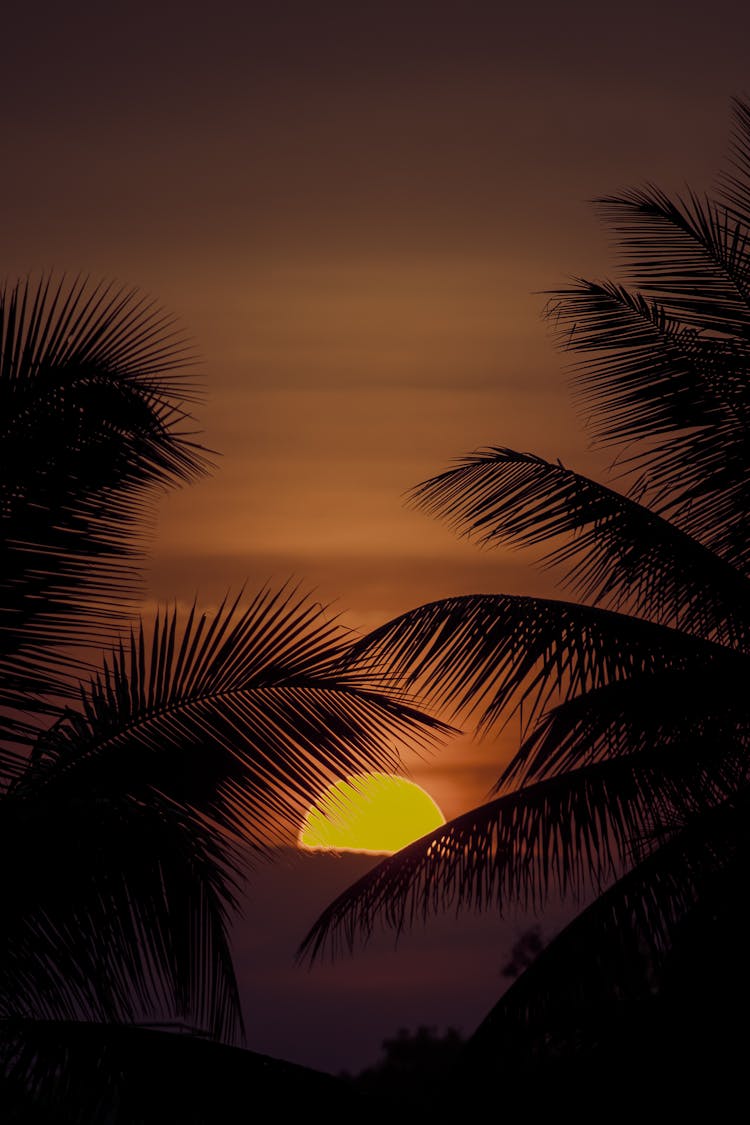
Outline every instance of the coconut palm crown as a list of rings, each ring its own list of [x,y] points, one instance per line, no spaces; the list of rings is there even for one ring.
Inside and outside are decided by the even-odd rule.
[[[737,893],[744,899],[748,870],[750,611],[750,105],[736,101],[732,164],[713,199],[692,193],[675,201],[653,185],[597,201],[599,210],[616,233],[622,253],[624,282],[578,280],[552,296],[547,311],[564,347],[576,354],[573,384],[596,442],[617,448],[611,487],[557,463],[502,447],[479,450],[413,490],[412,501],[487,547],[547,545],[545,562],[561,569],[569,601],[488,593],[450,598],[413,609],[366,636],[358,652],[387,658],[392,669],[456,716],[476,715],[480,732],[491,735],[516,715],[522,724],[521,742],[487,801],[384,861],[330,905],[307,936],[301,952],[312,957],[367,939],[378,923],[399,930],[439,909],[542,907],[554,894],[599,893],[506,993],[480,1033],[504,1049],[572,1034],[582,1011],[601,1012],[605,1000],[654,992],[680,949],[711,920],[735,926]]]
[[[110,1044],[113,1036],[84,1036],[81,1025],[176,1021],[224,1043],[242,1040],[242,1015],[227,930],[249,862],[290,834],[319,790],[332,780],[370,768],[397,769],[400,746],[427,743],[447,728],[414,709],[389,678],[343,660],[352,638],[319,604],[290,587],[229,599],[219,607],[162,610],[152,622],[134,621],[152,504],[160,492],[195,479],[208,467],[188,410],[196,395],[191,348],[169,317],[136,292],[105,284],[48,280],[5,287],[0,293],[0,484],[3,566],[0,582],[0,825],[3,856],[0,972],[0,1100],[9,1091],[34,1094],[69,1073],[59,1044]],[[107,1089],[113,1070],[95,1060],[86,1080]]]

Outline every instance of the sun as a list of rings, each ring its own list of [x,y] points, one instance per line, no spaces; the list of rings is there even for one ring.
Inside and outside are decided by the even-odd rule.
[[[312,851],[330,851],[390,855],[422,836],[445,823],[445,818],[434,800],[418,785],[402,777],[380,773],[355,776],[331,785],[308,811],[299,834],[298,843],[301,848]]]

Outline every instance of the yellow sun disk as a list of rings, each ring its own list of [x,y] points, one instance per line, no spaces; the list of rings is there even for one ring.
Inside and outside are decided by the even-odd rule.
[[[418,838],[445,823],[444,815],[431,797],[416,784],[403,778],[385,774],[360,775],[331,785],[321,798],[309,809],[299,835],[299,846],[307,850],[364,852],[374,854],[392,854]]]

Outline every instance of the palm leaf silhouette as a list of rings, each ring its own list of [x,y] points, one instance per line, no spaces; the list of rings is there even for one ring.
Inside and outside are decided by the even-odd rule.
[[[78,711],[69,710],[35,744],[27,766],[5,795],[3,824],[9,844],[20,854],[4,889],[9,914],[3,937],[5,1015],[42,1012],[45,1018],[132,1019],[145,1011],[152,1018],[192,1019],[218,1037],[233,1040],[241,1031],[241,1019],[226,930],[228,910],[236,908],[235,890],[250,853],[290,840],[316,789],[336,778],[368,768],[396,769],[403,744],[427,746],[449,728],[414,709],[402,695],[344,662],[349,636],[320,606],[292,590],[263,591],[247,604],[225,602],[211,618],[193,608],[183,625],[176,610],[156,619],[149,635],[143,625],[118,647],[83,693]],[[75,816],[75,833],[65,830]]]
[[[415,708],[401,687],[371,661],[348,659],[352,636],[319,604],[289,586],[227,601],[214,610],[160,611],[151,623],[125,627],[140,591],[140,570],[154,498],[165,489],[196,478],[208,465],[186,409],[195,397],[191,352],[172,320],[135,292],[99,284],[19,284],[0,293],[0,395],[3,401],[2,459],[3,573],[0,579],[0,834],[6,859],[2,883],[4,923],[0,940],[0,1049],[5,1095],[22,1119],[44,1113],[94,1120],[121,1113],[122,1076],[152,1048],[171,1068],[180,1056],[219,1074],[244,1030],[228,935],[229,916],[238,909],[238,889],[253,862],[294,839],[303,812],[328,782],[365,769],[396,769],[403,746],[425,750],[450,729]],[[175,1035],[143,1041],[143,1021],[191,1026],[230,1053],[217,1055]],[[254,1072],[249,1056],[231,1068]]]
[[[559,464],[499,447],[478,452],[413,490],[412,501],[487,547],[547,545],[543,562],[558,569],[581,603],[485,594],[448,599],[407,612],[362,639],[352,658],[384,658],[397,676],[455,717],[472,715],[486,734],[500,729],[514,713],[520,719],[521,746],[500,774],[494,798],[384,861],[330,905],[306,937],[300,953],[312,957],[366,940],[379,924],[398,930],[445,908],[542,907],[552,894],[601,893],[509,991],[478,1036],[482,1057],[498,1063],[508,1043],[553,1055],[563,1042],[574,1051],[582,1033],[570,1011],[593,1012],[587,1034],[618,997],[662,986],[690,931],[719,934],[736,923],[736,910],[726,908],[747,870],[746,830],[750,728],[747,707],[749,573],[750,233],[748,229],[750,109],[736,106],[736,167],[725,184],[728,200],[671,200],[653,186],[600,201],[601,210],[620,238],[629,286],[583,280],[553,295],[548,308],[566,348],[579,355],[574,384],[597,442],[619,448],[614,487],[604,487]]]
[[[70,694],[72,684],[60,652],[108,639],[116,614],[134,610],[140,590],[140,567],[155,493],[203,474],[207,465],[203,450],[194,442],[187,406],[195,397],[192,350],[174,321],[136,291],[78,280],[55,284],[45,278],[35,286],[28,282],[0,290],[0,389],[3,455],[0,476],[3,566],[0,581],[0,708],[6,717],[2,736],[28,742],[34,735],[23,715],[56,713],[50,697]]]

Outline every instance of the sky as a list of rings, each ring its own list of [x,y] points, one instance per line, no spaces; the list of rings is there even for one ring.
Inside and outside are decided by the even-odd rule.
[[[551,579],[524,554],[481,551],[402,503],[405,490],[465,453],[493,442],[555,458],[583,471],[601,473],[607,458],[592,449],[569,394],[565,365],[542,318],[547,293],[575,276],[606,277],[617,271],[610,236],[594,216],[591,199],[651,180],[676,194],[689,184],[708,189],[728,147],[731,96],[750,96],[749,13],[733,0],[704,5],[638,0],[623,9],[587,1],[563,4],[282,2],[134,3],[14,5],[3,17],[3,170],[0,179],[0,273],[9,279],[50,270],[132,283],[178,316],[200,351],[205,401],[195,411],[207,445],[218,453],[212,478],[164,500],[149,569],[147,599],[216,602],[227,589],[297,578],[362,630],[426,600],[469,592],[552,593]],[[458,919],[418,936],[398,955],[386,949],[301,976],[288,955],[318,911],[369,859],[289,858],[251,887],[235,941],[253,1048],[332,1070],[371,1062],[380,1040],[403,1024],[459,1025],[469,1034],[503,985],[498,972],[521,922]],[[480,801],[511,747],[465,738],[429,763],[407,763],[449,817]]]

